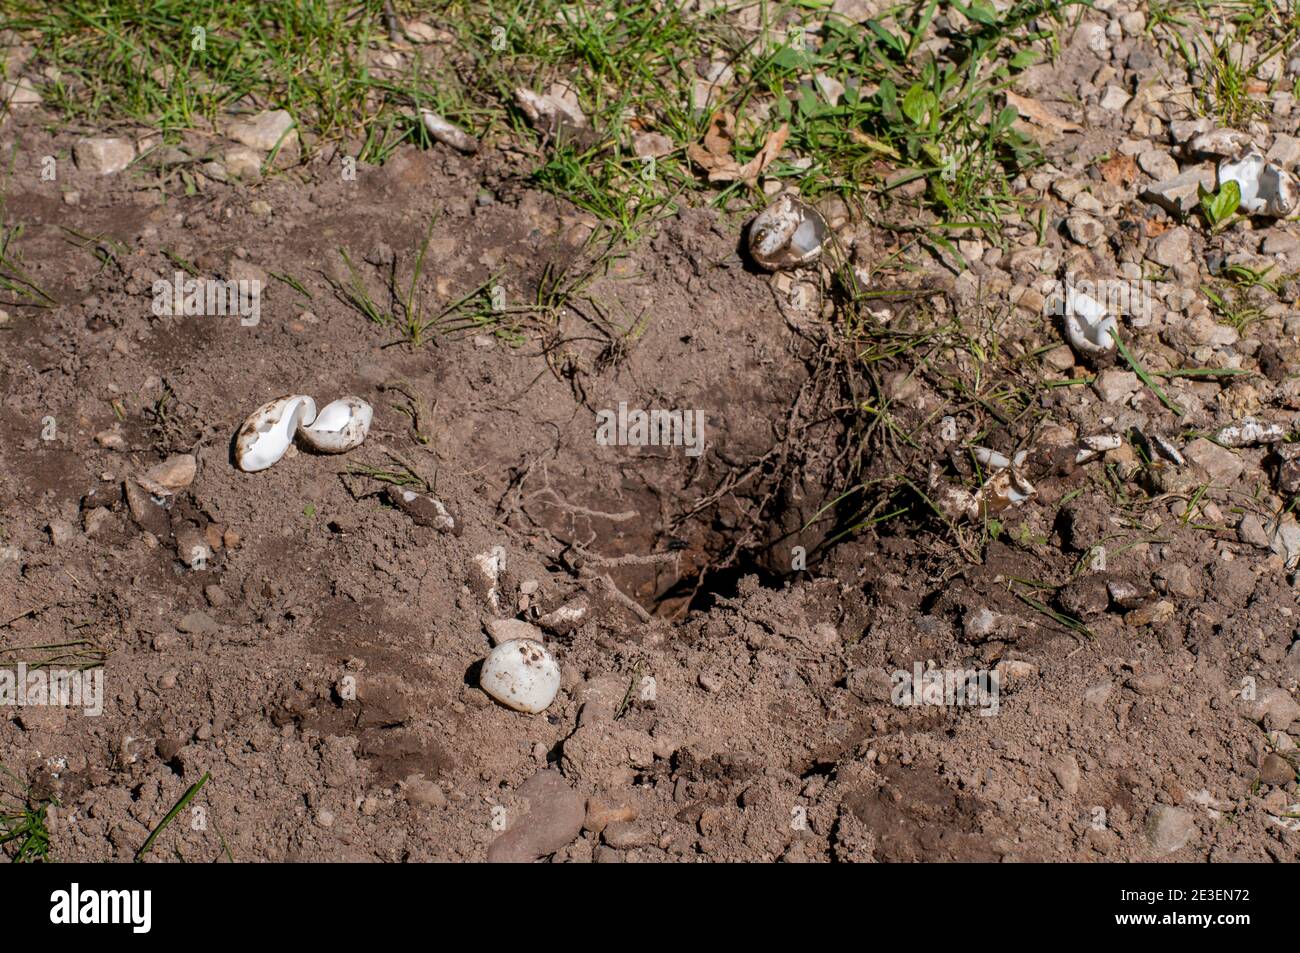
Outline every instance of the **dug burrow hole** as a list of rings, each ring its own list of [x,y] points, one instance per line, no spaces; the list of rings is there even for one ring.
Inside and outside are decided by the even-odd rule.
[[[605,579],[648,614],[675,620],[736,595],[741,578],[755,576],[761,586],[779,589],[799,576],[837,574],[833,554],[853,541],[855,522],[861,515],[861,498],[852,490],[855,471],[853,422],[842,412],[861,383],[851,383],[833,354],[817,352],[798,361],[799,374],[778,391],[747,402],[741,394],[724,413],[707,417],[708,448],[698,456],[686,455],[680,446],[617,446],[593,453],[589,446],[561,446],[545,459],[530,460],[514,470],[501,506],[502,517],[516,527],[546,538],[555,567],[576,576]],[[766,426],[735,428],[734,420],[753,421],[761,413]]]

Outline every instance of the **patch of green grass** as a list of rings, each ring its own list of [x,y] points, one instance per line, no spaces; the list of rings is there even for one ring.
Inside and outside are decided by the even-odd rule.
[[[17,0],[8,7],[8,27],[34,36],[36,64],[57,68],[58,77],[43,88],[47,101],[70,116],[85,120],[129,119],[168,133],[193,127],[202,119],[214,124],[225,110],[254,103],[285,105],[326,139],[341,138],[367,123],[372,113],[367,55],[371,41],[382,35],[382,0],[364,0],[346,4],[317,0],[270,4],[240,0],[122,0],[109,4],[94,0],[64,0],[54,4],[33,0]]]
[[[73,119],[140,123],[173,138],[183,129],[223,124],[231,113],[283,106],[293,113],[313,149],[318,142],[359,142],[362,161],[381,162],[401,141],[430,142],[415,112],[425,106],[482,139],[513,142],[530,157],[533,181],[616,227],[625,241],[640,237],[686,193],[713,190],[686,158],[686,146],[700,142],[715,110],[726,109],[737,116],[736,160],[751,159],[774,128],[788,124],[790,156],[766,170],[812,197],[925,180],[925,200],[942,222],[996,230],[1003,215],[1017,206],[1009,181],[1039,160],[1038,148],[1012,128],[1015,116],[997,102],[1016,71],[1057,49],[1056,27],[1073,1],[1018,0],[1000,14],[985,0],[963,3],[914,0],[889,7],[865,24],[847,23],[818,2],[761,3],[761,30],[741,26],[738,11],[641,0],[597,0],[583,5],[553,0],[446,0],[428,8],[398,1],[397,14],[452,33],[452,42],[392,43],[381,0],[342,4],[329,0],[268,4],[255,0],[67,0],[58,4],[16,0],[8,24],[33,39],[35,66],[53,70],[43,91],[49,103]],[[545,92],[554,81],[571,87],[590,127],[563,141],[529,127],[513,101],[517,87]],[[925,43],[938,12],[965,20],[938,56]],[[635,150],[636,136],[645,131],[667,136],[672,148],[648,161]],[[760,202],[761,194],[736,183],[724,189],[718,201]],[[380,69],[376,56],[400,56],[400,66]],[[726,75],[712,86],[700,74],[721,69]]]
[[[10,770],[0,764],[0,772],[24,788],[22,794],[7,801],[0,799],[0,849],[9,854],[13,863],[49,862],[51,844],[47,816],[49,807],[58,803],[52,798],[39,798],[34,796]]]
[[[180,798],[148,836],[134,856],[134,861],[138,864],[151,849],[155,841],[159,836],[175,819],[195,797],[210,779],[210,773],[205,772],[203,776],[186,790]]]
[[[1238,264],[1225,267],[1214,284],[1205,283],[1201,285],[1201,291],[1210,302],[1221,323],[1231,326],[1240,332],[1253,322],[1264,318],[1265,310],[1250,300],[1249,291],[1256,287],[1262,288],[1274,295],[1278,294],[1283,283],[1279,280],[1269,278],[1272,268],[1261,271]]]
[[[790,144],[814,161],[808,170],[785,170],[810,195],[829,190],[851,193],[856,182],[889,180],[892,189],[920,179],[925,181],[927,202],[944,222],[996,230],[999,219],[1017,206],[1008,183],[1017,174],[1042,160],[1038,146],[1015,130],[1016,111],[998,105],[998,94],[1012,83],[1015,72],[1032,64],[1043,53],[1030,45],[1055,46],[1054,25],[1071,4],[1021,0],[1001,15],[982,2],[964,7],[969,25],[938,58],[919,47],[940,5],[934,1],[893,6],[862,26],[828,18],[820,48],[787,46],[762,59],[755,72],[755,81],[771,98],[775,115],[791,125]],[[843,95],[834,104],[825,94],[823,75],[844,87]],[[961,4],[944,4],[950,14]]]
[[[1260,78],[1261,65],[1280,54],[1286,57],[1300,39],[1300,13],[1274,0],[1228,0],[1212,4],[1200,0],[1174,0],[1152,4],[1148,11],[1147,33],[1165,43],[1199,78],[1194,85],[1203,111],[1223,125],[1241,128],[1250,120],[1268,113],[1268,97],[1279,84],[1276,80],[1265,83]],[[1228,26],[1226,35],[1220,35],[1220,26]],[[1252,51],[1248,60],[1246,50]]]

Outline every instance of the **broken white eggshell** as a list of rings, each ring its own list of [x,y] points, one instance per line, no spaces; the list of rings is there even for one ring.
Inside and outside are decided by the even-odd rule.
[[[751,223],[748,234],[748,249],[755,262],[769,272],[800,267],[816,263],[830,231],[825,220],[817,210],[801,201],[788,191],[777,196]]]
[[[268,468],[280,460],[288,450],[301,423],[314,421],[317,415],[315,401],[307,395],[288,395],[262,405],[245,420],[236,439],[235,456],[237,465],[245,472],[257,472]]]
[[[471,154],[478,151],[479,145],[475,138],[430,110],[421,108],[420,116],[424,126],[432,138],[464,153]]]
[[[1106,452],[1118,449],[1122,444],[1122,435],[1115,433],[1083,437],[1080,442],[1080,446],[1076,454],[1075,463],[1082,463]]]
[[[299,434],[312,449],[324,453],[342,453],[353,449],[365,441],[373,416],[373,409],[367,402],[355,397],[345,397],[334,401],[324,407],[313,420],[303,420],[299,428]]]
[[[560,687],[561,677],[559,665],[549,651],[541,643],[528,639],[517,639],[501,643],[491,652],[483,663],[479,679],[480,685],[488,695],[510,708],[532,714],[543,712],[553,701]]]
[[[1286,437],[1286,429],[1280,424],[1264,424],[1252,417],[1244,417],[1241,422],[1220,429],[1215,436],[1215,441],[1227,447],[1239,448],[1263,444],[1277,443]]]
[[[547,93],[539,94],[525,87],[519,87],[514,92],[515,102],[533,127],[548,134],[555,134],[563,128],[582,129],[590,125],[580,106],[575,91],[561,83],[553,83]]]
[[[1295,210],[1300,198],[1300,191],[1291,175],[1277,165],[1270,163],[1259,153],[1252,152],[1238,161],[1222,161],[1218,167],[1218,179],[1220,188],[1229,180],[1236,181],[1240,189],[1240,210],[1248,214],[1279,218],[1287,217]]]
[[[1110,331],[1118,331],[1116,319],[1107,313],[1105,306],[1088,295],[1080,293],[1072,287],[1066,287],[1064,323],[1068,342],[1080,355],[1103,355],[1114,349],[1116,345]]]
[[[470,575],[470,585],[486,602],[492,610],[498,612],[502,611],[500,596],[500,579],[506,565],[506,550],[498,544],[486,552],[475,555],[472,561],[473,570]]]

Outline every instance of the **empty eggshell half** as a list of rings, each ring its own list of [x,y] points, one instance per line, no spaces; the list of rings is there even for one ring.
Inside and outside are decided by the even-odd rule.
[[[768,271],[774,271],[802,267],[816,262],[829,235],[828,226],[819,212],[787,192],[780,195],[755,218],[749,229],[749,251],[755,262]]]
[[[313,398],[305,395],[288,395],[262,405],[246,419],[236,438],[235,456],[237,465],[245,472],[257,472],[268,468],[280,460],[288,450],[300,425],[316,419],[316,406]]]
[[[553,701],[560,687],[561,677],[559,665],[551,654],[541,643],[528,639],[517,639],[501,643],[492,651],[482,665],[479,684],[487,694],[507,707],[523,712],[536,714],[545,710]]]
[[[1065,329],[1068,342],[1078,354],[1095,356],[1107,353],[1116,347],[1111,332],[1117,330],[1117,323],[1114,317],[1108,314],[1104,305],[1087,295],[1078,292],[1072,287],[1067,287],[1065,305]]]
[[[366,439],[373,415],[372,406],[357,397],[343,397],[323,407],[313,421],[304,420],[299,432],[306,444],[316,451],[327,453],[342,453],[354,449]]]

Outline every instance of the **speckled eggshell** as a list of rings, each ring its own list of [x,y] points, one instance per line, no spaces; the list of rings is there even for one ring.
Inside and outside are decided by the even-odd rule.
[[[549,651],[539,642],[525,639],[516,639],[499,644],[483,663],[480,676],[480,685],[487,694],[509,708],[535,714],[544,711],[553,701],[559,689],[561,678],[559,665]]]

